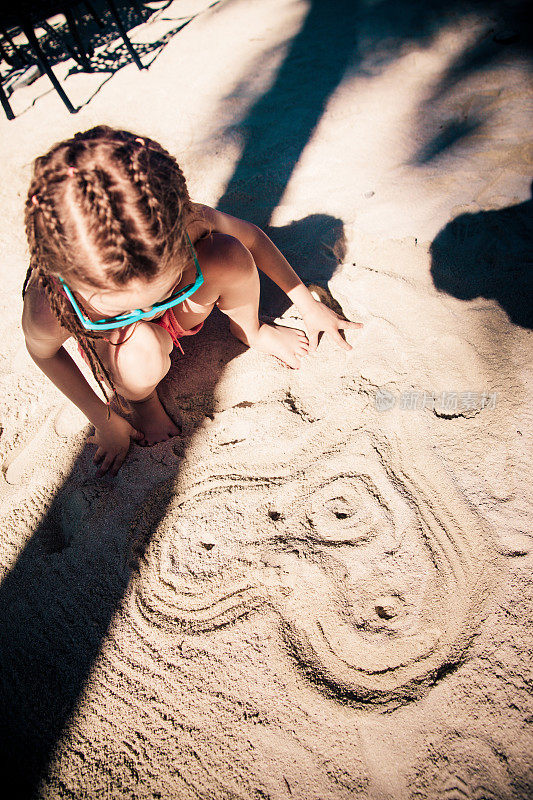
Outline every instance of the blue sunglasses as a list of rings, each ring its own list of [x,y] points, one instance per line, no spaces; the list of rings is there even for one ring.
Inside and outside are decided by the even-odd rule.
[[[204,282],[197,257],[188,234],[186,234],[192,253],[196,269],[196,278],[195,282],[178,291],[167,300],[153,305],[147,312],[140,309],[130,311],[116,316],[94,321],[90,320],[80,308],[74,297],[73,293],[60,276],[59,280],[78,318],[85,329],[99,331],[115,329],[134,323],[152,316],[160,311],[165,311],[183,301],[195,292]]]

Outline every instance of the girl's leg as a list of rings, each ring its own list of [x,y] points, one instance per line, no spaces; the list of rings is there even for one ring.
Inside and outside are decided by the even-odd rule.
[[[173,345],[170,335],[162,328],[145,321],[137,324],[133,331],[121,329],[112,333],[109,343],[100,340],[97,345],[100,356],[110,371],[118,393],[127,400],[132,410],[133,426],[144,433],[144,438],[139,444],[150,445],[177,435],[181,432],[162,406],[157,393],[157,386],[168,371],[170,364],[170,355]]]
[[[193,296],[174,308],[178,322],[187,330],[205,320],[215,305],[230,318],[230,328],[233,334],[247,345],[275,356],[293,368],[300,367],[300,359],[308,353],[308,339],[302,331],[259,323],[258,315],[259,295],[259,276],[250,252],[236,238],[216,233],[197,244],[197,252],[205,282]],[[100,339],[96,345],[100,356],[110,371],[117,390],[129,403],[133,412],[135,427],[143,432],[145,437],[141,444],[153,444],[179,434],[179,429],[164,409],[157,394],[157,386],[168,371],[173,344],[170,335],[162,327],[148,322],[139,322],[133,330],[119,329],[111,333],[109,342]]]
[[[215,233],[207,239],[198,242],[196,248],[201,268],[204,275],[204,283],[194,295],[174,309],[178,321],[185,329],[189,329],[205,319],[215,305],[230,318],[230,329],[234,335],[250,347],[275,356],[296,370],[300,365],[300,359],[308,353],[308,339],[302,331],[280,326],[261,324],[258,318],[259,294],[260,288],[258,272],[251,254],[241,242],[231,236]]]

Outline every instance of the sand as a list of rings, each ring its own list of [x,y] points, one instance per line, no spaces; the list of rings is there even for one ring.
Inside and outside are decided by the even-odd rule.
[[[10,95],[15,121],[0,120],[3,277],[0,368],[1,660],[0,676],[3,782],[17,786],[12,797],[285,800],[526,800],[533,792],[531,716],[532,506],[531,213],[530,48],[521,3],[353,3],[292,0],[176,0],[149,4],[154,13],[130,32],[148,71],[125,62],[117,72],[85,75],[66,61],[55,68],[78,113],[70,116],[44,76]],[[21,215],[32,159],[58,140],[101,122],[154,136],[177,155],[195,199],[263,225],[313,291],[365,328],[348,332],[349,353],[324,339],[296,372],[234,340],[222,315],[212,314],[200,334],[185,341],[160,389],[163,401],[182,426],[183,436],[148,449],[134,446],[117,477],[96,480],[86,422],[27,357],[20,327],[20,289],[28,263]],[[298,311],[264,284],[262,315],[299,327]]]

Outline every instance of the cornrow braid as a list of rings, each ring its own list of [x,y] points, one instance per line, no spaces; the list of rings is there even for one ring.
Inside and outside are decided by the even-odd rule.
[[[154,232],[157,236],[161,236],[163,229],[161,206],[154,194],[151,188],[149,178],[145,167],[141,166],[140,159],[142,145],[137,142],[137,147],[124,145],[119,149],[117,153],[123,156],[123,162],[132,182],[137,188],[142,199],[145,203],[150,217],[154,222]]]
[[[45,227],[58,251],[65,251],[65,240],[63,228],[58,216],[55,206],[50,197],[41,192],[38,198],[38,207]]]
[[[94,376],[103,393],[108,406],[112,398],[108,392],[108,386],[116,392],[111,376],[97,353],[93,343],[90,339],[69,307],[67,298],[57,291],[46,274],[40,270],[37,274],[38,283],[44,290],[53,312],[60,323],[64,327],[78,340],[86,356]]]
[[[165,243],[164,238],[165,232],[172,231],[178,251],[186,249],[185,229],[178,222],[191,212],[190,200],[184,175],[175,158],[158,143],[148,138],[142,138],[123,132],[122,143],[116,150],[116,154],[122,161],[129,176],[148,212],[154,237],[160,240],[162,252]],[[172,186],[172,193],[166,192],[163,197],[164,202],[160,201],[154,193],[163,175],[168,186]]]
[[[57,287],[57,281],[44,270],[40,262],[41,255],[35,228],[37,209],[41,212],[43,221],[48,227],[49,233],[59,247],[64,248],[64,242],[60,224],[52,204],[47,203],[42,195],[37,205],[30,201],[26,207],[26,229],[30,250],[30,264],[26,274],[21,294],[24,298],[30,278],[34,275],[39,286],[44,290],[52,311],[60,324],[79,341],[88,361],[95,379],[100,387],[109,406],[111,398],[108,391],[108,385],[115,394],[116,389],[109,373],[96,351],[95,347],[73,311],[66,297]],[[98,338],[99,334],[94,334],[92,338]]]
[[[80,190],[78,198],[82,211],[89,220],[94,215],[99,223],[97,236],[98,244],[104,248],[106,262],[113,263],[114,272],[121,272],[126,280],[131,276],[132,271],[128,248],[128,242],[123,232],[121,223],[111,203],[110,197],[105,185],[105,177],[100,169],[94,170],[77,170],[75,174],[76,183]]]

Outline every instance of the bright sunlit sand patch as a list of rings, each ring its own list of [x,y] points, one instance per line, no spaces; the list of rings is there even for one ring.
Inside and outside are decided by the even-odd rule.
[[[357,228],[370,234],[400,239],[406,236],[416,236],[421,241],[429,241],[447,221],[455,208],[460,206],[473,194],[472,209],[502,204],[504,196],[524,199],[529,196],[529,157],[523,143],[527,134],[527,117],[524,113],[524,96],[531,96],[527,65],[513,69],[498,67],[452,90],[447,103],[441,99],[426,107],[432,116],[425,118],[426,103],[462,53],[470,48],[485,27],[482,17],[467,17],[441,32],[425,47],[412,46],[378,69],[366,70],[367,55],[362,54],[357,68],[351,69],[330,100],[320,121],[294,170],[280,204],[273,214],[272,225],[287,224],[295,210],[302,217],[319,209],[343,217],[348,224],[357,218]],[[463,120],[479,109],[487,116],[480,130],[473,132],[466,141],[443,151],[433,163],[416,163],[416,153],[451,121]],[[514,159],[507,149],[514,144],[520,148]],[[347,207],[354,215],[346,220]],[[309,186],[317,187],[317,192],[309,192]]]

